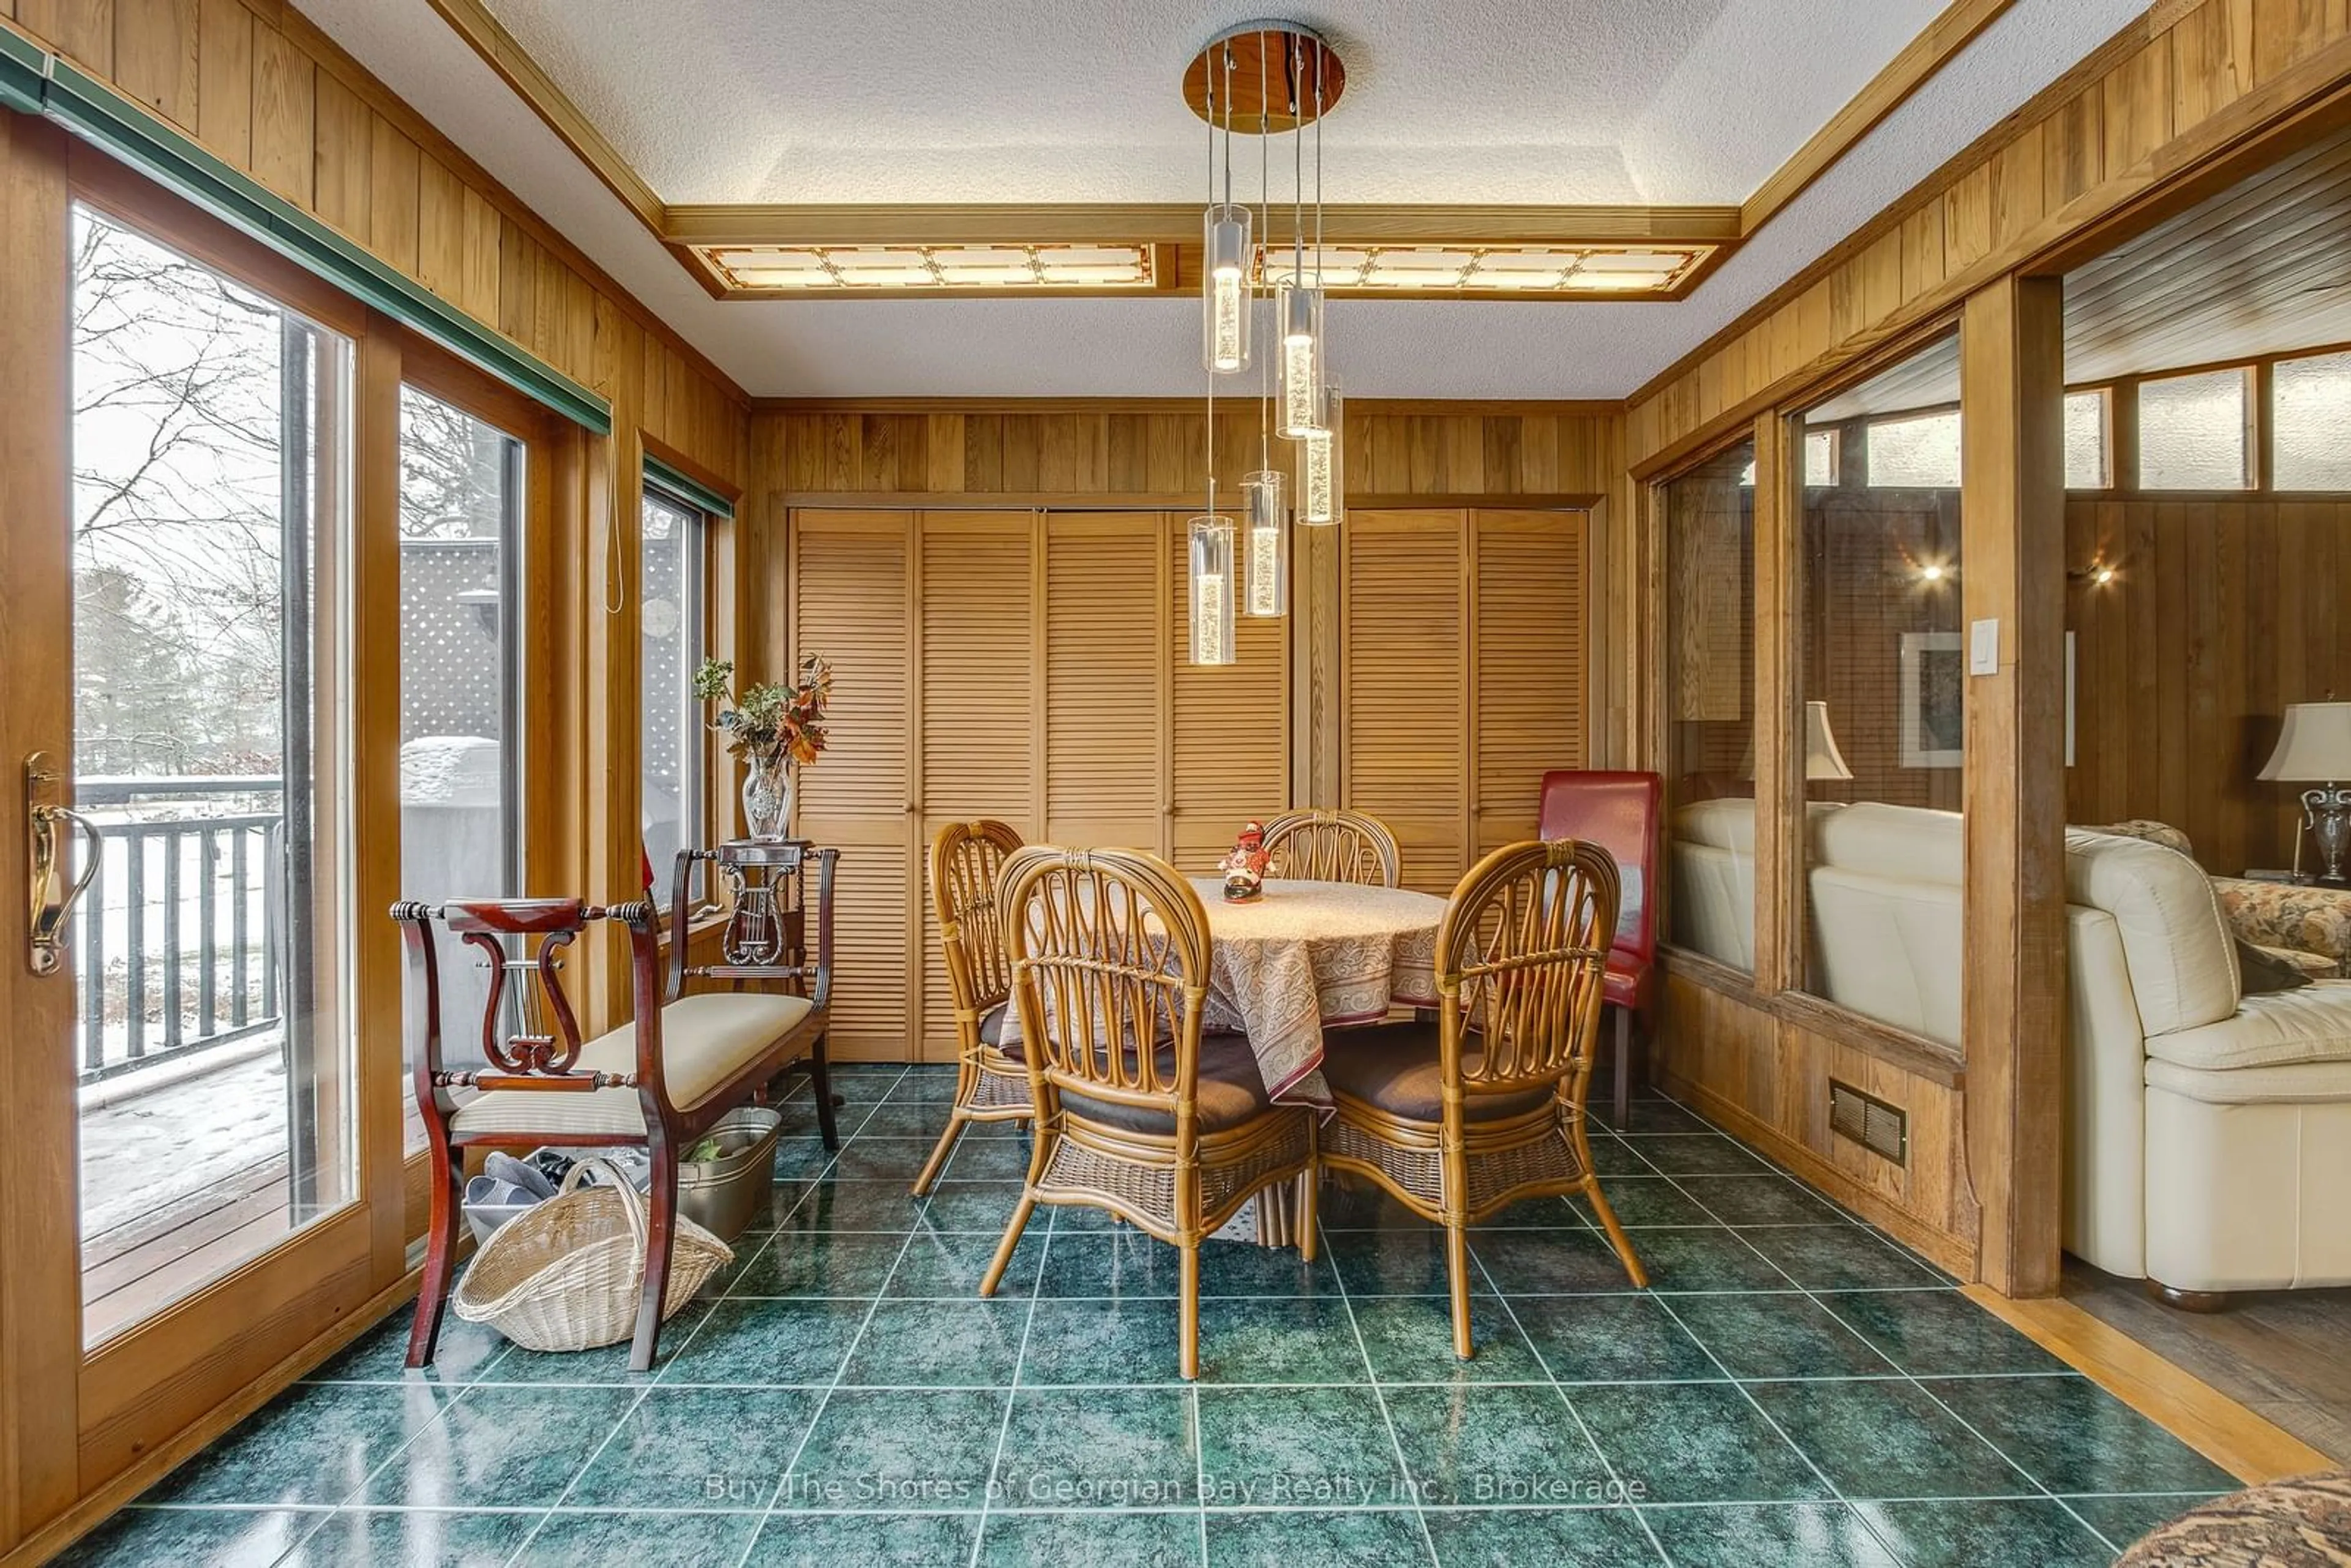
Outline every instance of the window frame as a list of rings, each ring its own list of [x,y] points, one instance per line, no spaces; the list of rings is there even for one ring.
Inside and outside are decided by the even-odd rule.
[[[637,580],[642,596],[646,547],[642,527],[643,514],[657,504],[678,517],[684,530],[679,578],[682,666],[679,691],[679,834],[681,849],[706,848],[716,840],[715,747],[690,695],[694,674],[712,653],[715,633],[711,620],[715,518],[705,507],[662,481],[648,464],[642,481]],[[648,697],[643,683],[642,597],[638,607],[640,648],[638,689],[640,747],[638,778],[640,833],[647,768],[642,747]],[[672,865],[652,864],[656,906],[665,907],[674,872]],[[706,879],[697,866],[688,890],[689,903],[698,906],[707,898]]]

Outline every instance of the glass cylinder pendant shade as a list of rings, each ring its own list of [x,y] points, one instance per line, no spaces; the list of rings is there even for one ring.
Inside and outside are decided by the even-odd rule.
[[[1206,209],[1204,230],[1204,365],[1211,372],[1228,373],[1245,370],[1249,364],[1251,303],[1249,267],[1251,252],[1251,214],[1246,206],[1217,204]]]
[[[1286,613],[1289,543],[1286,513],[1286,475],[1275,470],[1259,470],[1243,477],[1243,541],[1247,567],[1244,613],[1253,617],[1278,617]]]
[[[1196,665],[1231,665],[1238,662],[1236,633],[1235,529],[1229,517],[1201,515],[1189,520],[1190,662]]]
[[[1332,526],[1344,520],[1343,398],[1337,379],[1325,377],[1322,392],[1326,429],[1311,432],[1299,439],[1297,519],[1301,526]]]
[[[1286,282],[1279,290],[1276,318],[1280,337],[1280,434],[1292,440],[1324,427],[1326,416],[1322,402],[1323,297],[1322,289]]]

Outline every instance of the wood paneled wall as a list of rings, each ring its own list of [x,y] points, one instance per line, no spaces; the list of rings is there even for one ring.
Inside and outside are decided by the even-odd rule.
[[[1207,422],[1202,403],[1189,400],[1104,400],[967,406],[947,402],[845,407],[779,404],[759,410],[758,421],[774,421],[782,464],[777,487],[804,497],[824,494],[1184,497],[1200,493],[1207,470]],[[1344,464],[1351,495],[1381,497],[1606,496],[1622,482],[1621,418],[1615,404],[1389,404],[1364,400],[1348,407]],[[1259,465],[1260,425],[1255,401],[1220,401],[1216,426],[1218,483],[1230,486]],[[1275,465],[1288,468],[1290,446],[1276,438]]]
[[[2341,607],[2351,601],[2351,498],[2082,497],[2067,503],[2067,562],[2077,571],[2100,559],[2116,566],[2116,580],[2103,586],[2078,580],[2069,588],[2067,625],[2075,632],[2075,761],[2067,779],[2068,821],[2096,824],[2132,817],[2158,819],[2188,832],[2206,870],[2223,874],[2292,864],[2301,786],[2262,782],[2255,777],[2273,749],[2286,705],[2351,695],[2351,642],[2342,634]]]
[[[2089,232],[2173,176],[2293,113],[2351,73],[2351,14],[2336,0],[2176,0],[2153,6],[2110,44],[1815,266],[1635,396],[1628,412],[1627,444],[1636,466],[1696,449],[1765,406],[1953,307],[1969,293],[2050,248]]]
[[[746,468],[746,401],[740,390],[290,5],[262,0],[0,0],[0,14],[41,45],[61,53],[236,170],[246,172],[462,310],[614,402],[616,429],[635,427],[729,483],[741,484]]]
[[[1854,1044],[1686,973],[1668,972],[1656,1061],[1667,1087],[1718,1123],[1774,1154],[1794,1170],[1964,1278],[1972,1278],[1979,1221],[1964,1164],[1963,1093],[1941,1082],[1909,1071]],[[1898,1166],[1830,1131],[1830,1082],[1834,1078],[1903,1109],[1908,1118],[1909,1158]]]

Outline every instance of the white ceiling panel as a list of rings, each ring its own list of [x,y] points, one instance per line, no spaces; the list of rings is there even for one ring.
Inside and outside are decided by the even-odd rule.
[[[755,395],[1198,395],[1196,308],[1188,300],[1145,299],[713,301],[422,0],[304,0],[305,10],[348,49]],[[1349,128],[1354,109],[1368,127],[1384,93],[1430,99],[1433,155],[1450,159],[1476,134],[1493,138],[1499,165],[1532,143],[1550,148],[1558,168],[1594,134],[1568,81],[1630,121],[1618,158],[1637,155],[1662,190],[1645,200],[1738,199],[1778,164],[1779,154],[1756,153],[1712,192],[1704,155],[1669,150],[1708,142],[1716,120],[1774,126],[1799,145],[1818,121],[1773,104],[1772,39],[1792,16],[1792,37],[1864,79],[1939,5],[1920,0],[1597,0],[1554,5],[1336,5],[1301,18],[1327,29],[1348,52],[1354,79],[1328,128],[1326,160],[1335,200],[1350,170],[1393,155]],[[1834,245],[2142,11],[2141,0],[2021,0],[1687,298],[1673,304],[1336,300],[1330,308],[1333,362],[1357,396],[1584,398],[1625,396]],[[654,111],[599,101],[576,61],[532,37],[529,7],[555,0],[496,0],[500,14],[668,200],[687,200],[658,158],[750,170],[765,180],[784,158],[761,125],[787,100],[818,100],[797,113],[792,145],[827,145],[828,179],[882,181],[906,148],[935,151],[946,119],[1018,123],[977,69],[964,96],[977,109],[917,107],[931,97],[954,97],[949,62],[1006,58],[978,37],[1001,8],[888,3],[871,7],[904,68],[921,67],[886,106],[864,68],[835,67],[817,51],[786,92],[747,43],[724,60],[703,59],[695,20],[706,16],[767,18],[766,26],[847,16],[850,8],[570,0],[610,27],[659,31],[671,58],[696,63],[673,80],[657,136],[627,117]],[[1259,14],[1248,3],[1185,9],[1116,41],[1118,58],[1151,57],[1134,80],[1137,126],[1151,123],[1159,99],[1188,121],[1173,84],[1199,39],[1224,23]],[[1479,98],[1476,74],[1416,86],[1404,60],[1432,57],[1430,38],[1449,27],[1464,57],[1485,51],[1499,83]],[[1111,29],[1111,9],[1071,0],[1018,13]],[[1555,71],[1531,73],[1506,46],[1539,29]],[[1496,185],[1415,191],[1407,200],[1507,200]],[[1640,100],[1665,119],[1641,130],[1620,78],[1649,72]],[[1098,172],[1122,167],[1131,144],[1112,140],[1085,152]],[[1007,200],[1002,191],[963,183],[947,200]],[[1593,72],[1565,58],[1587,47],[1614,63]],[[702,196],[736,188],[738,172],[708,176]],[[1144,171],[1118,199],[1159,195]],[[675,153],[647,155],[632,139],[675,142]],[[1593,199],[1548,187],[1527,201]],[[1871,44],[1887,13],[1909,15]],[[1029,89],[1061,80],[1034,67]]]

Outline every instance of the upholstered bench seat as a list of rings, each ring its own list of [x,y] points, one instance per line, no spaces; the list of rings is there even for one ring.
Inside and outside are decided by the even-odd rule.
[[[747,992],[691,994],[661,1009],[663,1075],[668,1098],[682,1112],[696,1108],[799,1026],[812,1012],[810,1001],[801,997]],[[632,1086],[577,1092],[529,1090],[495,1091],[478,1095],[457,1109],[450,1124],[456,1134],[512,1131],[557,1138],[564,1134],[643,1136],[645,1129],[640,1096]],[[577,1070],[633,1075],[638,1062],[634,1023],[622,1025],[582,1044]]]

